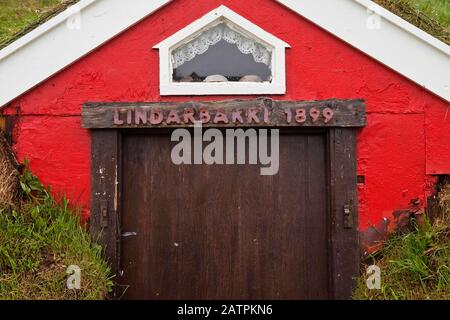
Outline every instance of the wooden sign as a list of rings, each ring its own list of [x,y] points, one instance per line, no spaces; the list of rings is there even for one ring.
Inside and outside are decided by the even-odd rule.
[[[265,98],[250,100],[234,100],[218,102],[146,103],[88,103],[83,106],[82,119],[83,128],[146,128],[191,127],[200,122],[205,127],[363,127],[366,123],[365,103],[361,100],[294,101],[277,101]]]

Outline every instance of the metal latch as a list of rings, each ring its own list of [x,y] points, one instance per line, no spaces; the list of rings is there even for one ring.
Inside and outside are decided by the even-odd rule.
[[[353,208],[349,205],[345,205],[344,208],[344,228],[347,229],[352,229],[353,227],[353,219],[352,212],[351,208]]]
[[[101,201],[100,206],[100,226],[101,228],[105,228],[108,227],[108,201],[104,200],[105,201]]]

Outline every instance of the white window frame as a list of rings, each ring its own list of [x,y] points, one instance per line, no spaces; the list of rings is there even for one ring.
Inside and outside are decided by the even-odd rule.
[[[290,47],[288,44],[281,40],[224,6],[220,6],[160,43],[153,48],[159,49],[160,65],[160,93],[162,96],[175,95],[249,95],[272,94],[286,94],[285,49]],[[267,47],[272,49],[272,60],[271,65],[272,77],[272,81],[259,83],[254,82],[173,82],[172,51],[184,44],[189,42],[202,32],[222,22],[231,23],[233,27],[243,34],[256,40]]]

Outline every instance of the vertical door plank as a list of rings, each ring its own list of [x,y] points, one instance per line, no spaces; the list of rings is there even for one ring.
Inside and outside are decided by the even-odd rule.
[[[119,189],[120,183],[120,133],[116,130],[92,130],[91,161],[91,211],[90,232],[103,246],[105,251],[105,255],[111,266],[114,274],[119,274],[119,239],[120,227],[119,223],[120,199]]]
[[[356,157],[356,129],[330,129],[329,135],[330,159],[330,189],[331,221],[330,225],[331,231],[332,261],[332,277],[333,293],[332,298],[339,299],[348,299],[351,295],[355,281],[352,279],[357,276],[359,271],[359,255],[357,190]],[[346,207],[350,209],[349,227],[344,224],[345,220],[344,211]]]

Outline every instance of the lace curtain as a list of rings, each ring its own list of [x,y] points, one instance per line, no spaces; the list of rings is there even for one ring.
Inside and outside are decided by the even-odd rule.
[[[271,59],[271,52],[265,47],[254,40],[247,37],[233,30],[225,24],[222,23],[204,32],[190,42],[181,46],[181,47],[174,50],[172,54],[172,58],[173,68],[177,68],[187,62],[204,53],[212,46],[223,40],[231,44],[235,44],[241,53],[246,54],[252,54],[255,62],[264,64],[270,67]]]

